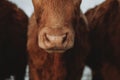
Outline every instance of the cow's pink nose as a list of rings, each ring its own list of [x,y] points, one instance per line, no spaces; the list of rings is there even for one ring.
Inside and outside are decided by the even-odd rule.
[[[56,28],[47,27],[43,28],[39,33],[38,38],[38,43],[39,47],[43,49],[49,53],[62,53],[69,49],[73,47],[74,43],[74,31],[70,28],[63,27],[61,28]]]
[[[67,39],[68,36],[68,33],[64,33],[66,34],[57,35],[49,34],[45,34],[45,43],[48,47],[53,48],[62,48],[66,46],[67,41],[68,37]]]

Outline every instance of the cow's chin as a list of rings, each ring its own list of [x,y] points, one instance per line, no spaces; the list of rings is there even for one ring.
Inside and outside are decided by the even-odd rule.
[[[39,48],[40,48],[47,52],[48,53],[64,53],[68,50],[72,48],[73,48],[74,44],[71,44],[64,47],[61,46],[55,47],[56,46],[48,47],[44,45],[40,45],[39,43]]]

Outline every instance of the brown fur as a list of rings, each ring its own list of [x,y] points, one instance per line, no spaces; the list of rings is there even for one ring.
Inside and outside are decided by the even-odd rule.
[[[1,2],[0,0],[0,80],[6,80],[4,79],[10,77],[10,75],[14,75],[15,79],[16,80],[24,80],[26,64],[27,64],[27,57],[26,48],[27,36],[27,32],[28,18],[25,14],[21,9],[17,8],[17,6],[11,3],[6,0],[2,0]]]
[[[84,66],[84,62],[87,54],[88,54],[89,48],[88,43],[88,39],[87,35],[88,33],[88,29],[85,21],[83,18],[83,16],[79,9],[79,4],[73,4],[73,1],[71,0],[45,0],[42,2],[39,0],[33,0],[35,9],[35,13],[33,15],[30,20],[28,34],[28,45],[27,43],[29,53],[29,57],[30,75],[30,80],[80,80]],[[70,28],[71,25],[71,29],[75,32],[75,35],[74,40],[75,38],[74,46],[70,49],[63,53],[48,53],[43,49],[38,46],[38,34],[41,30],[41,29],[46,27],[45,25],[51,26],[52,25],[56,24],[56,22],[61,26]],[[68,26],[63,26],[66,24]],[[77,0],[73,0],[75,1]],[[55,34],[57,34],[56,32]],[[53,30],[54,32],[54,29]]]
[[[89,57],[88,58],[88,64],[93,70],[93,80],[120,80],[120,47],[120,1],[118,0],[106,0],[105,2],[98,6],[93,9],[89,10],[86,14],[91,29],[90,36],[92,48],[92,51]]]

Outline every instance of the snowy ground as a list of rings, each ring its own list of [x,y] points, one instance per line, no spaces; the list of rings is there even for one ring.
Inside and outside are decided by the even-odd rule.
[[[91,72],[92,74],[92,72],[90,68],[86,66],[84,69],[83,75],[81,79],[82,80],[92,80]],[[29,80],[29,69],[27,65],[26,73],[25,80]],[[12,75],[9,79],[5,79],[8,80],[14,80],[14,77]]]
[[[81,80],[92,80],[92,71],[91,70],[87,65],[84,69],[83,74]]]
[[[86,66],[84,69],[83,75],[81,79],[82,80],[92,80],[92,75],[91,77],[92,72],[90,68]],[[25,80],[29,80],[29,78],[28,75],[29,77],[28,71],[29,73],[28,66],[26,70],[26,75]]]

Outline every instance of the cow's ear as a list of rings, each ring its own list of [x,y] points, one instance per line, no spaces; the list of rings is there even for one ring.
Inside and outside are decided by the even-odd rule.
[[[32,0],[33,4],[34,5],[40,4],[38,5],[40,5],[42,1],[43,0]]]
[[[73,0],[74,5],[76,5],[80,6],[80,5],[82,1],[83,0]]]
[[[42,5],[42,0],[32,0],[32,1],[34,8],[35,18],[36,16],[36,21],[39,22],[42,12],[41,3]]]
[[[35,11],[38,7],[39,9],[40,4],[41,6],[42,0],[32,0],[32,1]]]

